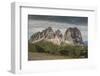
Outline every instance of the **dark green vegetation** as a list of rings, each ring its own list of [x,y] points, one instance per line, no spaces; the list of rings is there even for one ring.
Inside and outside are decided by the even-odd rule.
[[[62,45],[64,44],[60,45],[56,45],[50,42],[42,41],[35,43],[34,44],[28,43],[28,51],[32,53],[44,53],[57,56],[65,56],[66,59],[66,57],[71,58],[88,58],[88,50],[86,46],[78,46],[66,45],[68,44],[64,45],[66,44]]]

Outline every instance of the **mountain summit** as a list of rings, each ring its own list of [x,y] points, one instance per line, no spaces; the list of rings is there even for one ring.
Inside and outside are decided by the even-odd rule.
[[[64,37],[64,41],[67,43],[77,45],[83,44],[82,36],[80,30],[78,28],[74,27],[75,28],[68,28],[65,32]]]
[[[71,27],[67,29],[66,30],[64,34],[64,36],[59,29],[55,31],[51,28],[53,27],[49,27],[45,29],[40,32],[35,33],[31,36],[29,41],[32,43],[35,43],[43,40],[46,41],[51,42],[55,44],[60,45],[62,43],[73,45],[79,45],[83,44],[82,36],[80,30],[79,29],[75,27],[73,28]]]

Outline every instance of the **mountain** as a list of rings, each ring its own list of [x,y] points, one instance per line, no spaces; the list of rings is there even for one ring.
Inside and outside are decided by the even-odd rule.
[[[83,44],[82,36],[80,30],[77,28],[76,27],[72,28],[71,27],[69,28],[65,31],[64,38],[64,42],[70,44],[78,45]]]
[[[49,27],[41,32],[43,35],[45,39],[53,39],[55,35],[54,36],[54,32],[52,28],[50,27]]]
[[[61,43],[75,45],[79,45],[83,44],[82,36],[80,30],[79,29],[75,27],[73,28],[71,27],[67,29],[66,30],[64,34],[64,36],[59,29],[55,31],[51,28],[53,27],[49,27],[45,29],[40,32],[34,33],[31,37],[29,41],[32,43],[35,43],[43,40],[46,41],[51,42],[55,44],[60,45]]]

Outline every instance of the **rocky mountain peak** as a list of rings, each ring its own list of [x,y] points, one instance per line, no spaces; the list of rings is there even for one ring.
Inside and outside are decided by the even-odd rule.
[[[49,27],[45,29],[40,32],[35,33],[31,36],[30,41],[33,43],[35,43],[42,40],[48,41],[53,43],[59,45],[63,42],[64,43],[74,45],[79,45],[83,43],[81,42],[83,42],[81,33],[79,29],[75,27],[71,28],[73,27],[70,27],[65,31],[64,36],[59,29],[55,31],[51,28],[53,27]]]
[[[60,30],[59,29],[55,31],[55,35],[61,38],[63,37],[63,36]]]
[[[54,32],[53,31],[52,27],[48,27],[46,30],[50,32]]]
[[[83,42],[81,33],[79,29],[75,27],[73,28],[69,27],[71,28],[69,28],[65,31],[64,38],[64,39],[66,43],[74,44],[77,45],[75,44],[79,45],[83,43],[81,42]]]
[[[43,31],[41,32],[44,33],[44,37],[47,39],[51,39],[54,38],[54,32],[52,28],[50,27],[49,27]]]

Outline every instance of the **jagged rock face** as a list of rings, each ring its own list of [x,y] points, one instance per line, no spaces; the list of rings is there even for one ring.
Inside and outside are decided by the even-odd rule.
[[[58,45],[60,45],[62,42],[66,44],[77,45],[78,45],[82,44],[83,40],[82,42],[82,36],[80,31],[78,31],[80,30],[75,27],[76,28],[69,28],[65,31],[64,36],[62,34],[60,30],[56,30],[55,33],[51,27],[49,27],[44,30],[40,32],[38,32],[32,35],[30,39],[30,42],[35,43],[42,40],[48,41]]]
[[[38,40],[40,37],[40,32],[38,32],[32,35],[30,40],[33,41]]]
[[[46,39],[50,39],[54,38],[54,32],[52,28],[50,27],[48,27],[48,28],[42,31],[42,32],[44,35],[44,36]]]
[[[47,39],[51,39],[54,38],[54,33],[51,27],[48,27],[48,28],[44,30],[41,32],[34,33],[31,37],[32,42],[33,41],[41,39],[45,39],[43,38]]]
[[[56,30],[55,33],[56,36],[62,39],[63,36],[60,30]]]
[[[60,45],[62,41],[63,37],[63,36],[60,30],[56,30],[55,33],[55,37],[53,41],[53,43]]]
[[[63,36],[60,30],[58,30],[54,32],[52,28],[50,27],[47,28],[41,32],[38,32],[32,35],[30,39],[31,42],[33,43],[43,40],[51,42],[55,44],[61,45],[60,44],[62,40],[62,36]]]
[[[79,45],[83,43],[82,36],[80,30],[78,28],[74,27],[75,28],[68,28],[65,32],[64,37],[64,41],[69,44]]]

